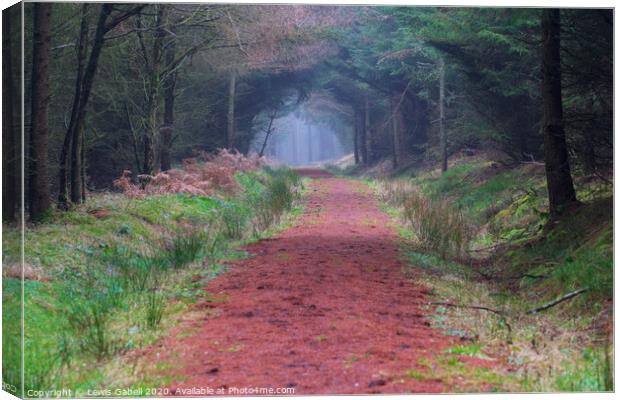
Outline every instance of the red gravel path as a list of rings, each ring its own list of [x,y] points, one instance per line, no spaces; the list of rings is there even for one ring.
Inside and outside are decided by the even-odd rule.
[[[246,247],[255,256],[233,263],[230,271],[211,281],[206,288],[212,299],[199,306],[199,318],[181,325],[188,333],[173,335],[159,344],[163,354],[160,359],[174,367],[165,373],[177,379],[170,388],[217,388],[250,387],[271,388],[293,387],[296,394],[445,392],[452,389],[440,380],[415,380],[406,376],[406,371],[416,367],[416,359],[431,359],[453,344],[455,340],[430,327],[423,310],[417,305],[425,300],[425,289],[405,277],[402,270],[405,264],[400,258],[396,234],[389,226],[389,218],[378,209],[372,194],[365,185],[348,180],[326,177],[311,182],[305,205],[305,213],[295,225],[272,238]],[[302,171],[316,177],[326,176],[325,172]]]

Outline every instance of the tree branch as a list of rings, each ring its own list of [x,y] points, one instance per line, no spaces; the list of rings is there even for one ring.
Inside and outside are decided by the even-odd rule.
[[[572,298],[576,296],[589,290],[588,288],[583,288],[570,292],[554,300],[539,307],[537,307],[526,312],[526,314],[536,314],[541,311],[543,311]]]

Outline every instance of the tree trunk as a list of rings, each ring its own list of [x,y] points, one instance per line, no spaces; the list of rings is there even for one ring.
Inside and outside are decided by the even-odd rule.
[[[160,153],[161,171],[168,171],[171,167],[171,163],[170,154],[174,130],[174,108],[176,77],[176,71],[171,71],[164,81],[164,108],[163,125],[160,131],[162,140]],[[176,44],[174,37],[167,47],[165,57],[166,68],[169,68],[175,60]]]
[[[399,129],[400,129],[396,115],[398,111],[395,104],[394,99],[390,98],[391,123],[392,129],[392,154],[393,168],[397,168],[399,166],[400,162],[401,147]]]
[[[543,112],[542,126],[543,130],[545,163],[551,220],[555,220],[560,216],[567,205],[576,202],[576,196],[571,175],[563,122],[563,116],[561,82],[560,33],[560,9],[543,9],[542,14],[542,37],[543,41],[542,56],[542,90]]]
[[[314,157],[313,156],[313,148],[312,127],[309,123],[307,126],[308,146],[308,164],[312,163]]]
[[[75,132],[76,136],[72,138],[71,147],[71,172],[70,176],[71,184],[70,192],[71,196],[71,202],[74,204],[78,204],[82,203],[82,162],[84,139],[84,129],[83,125],[84,121],[81,121],[81,125]]]
[[[447,138],[447,135],[445,127],[445,111],[444,107],[445,103],[445,63],[443,57],[440,57],[438,62],[439,72],[439,126],[440,146],[441,168],[442,172],[447,171],[448,167]]]
[[[50,209],[51,204],[48,177],[48,107],[50,98],[49,75],[49,60],[51,40],[51,19],[52,3],[33,3],[33,26],[34,30],[33,37],[31,89],[31,111],[32,115],[31,119],[29,153],[29,205],[30,217],[32,221],[40,221]]]
[[[299,126],[299,121],[296,117],[295,120],[295,128],[292,134],[293,134],[293,164],[295,165],[299,165],[300,161],[299,153],[299,143],[300,145],[299,134],[300,131]]]
[[[364,159],[366,164],[370,164],[373,158],[372,147],[372,135],[370,129],[370,114],[369,99],[368,92],[365,93],[364,116],[364,128],[365,148],[364,146],[365,152]]]
[[[366,136],[368,132],[368,103],[364,101],[364,113],[361,115],[362,119],[360,122],[360,136],[359,140],[360,152],[360,159],[363,164],[368,164],[368,150],[366,147]]]
[[[71,198],[73,202],[77,197],[80,201],[82,196],[76,194],[81,192],[81,162],[76,162],[77,151],[81,151],[81,135],[78,129],[69,129],[66,133],[61,150],[59,166],[59,186],[58,207],[62,209],[67,209],[69,204],[69,174],[71,173],[71,185],[80,177],[80,181],[76,183],[76,187],[71,189]],[[81,10],[81,20],[80,33],[78,39],[78,50],[76,79],[70,126],[72,128],[71,123],[76,121],[77,114],[79,110],[80,98],[82,94],[82,85],[87,54],[88,38],[87,4],[83,4]],[[76,134],[79,138],[79,141],[74,139]]]
[[[276,115],[275,111],[270,117],[270,119],[269,123],[261,149],[259,153],[259,157],[263,156],[268,143],[268,140],[272,132],[273,128],[272,128]]]
[[[354,110],[354,114],[353,118],[354,122],[354,132],[353,136],[354,142],[354,160],[355,164],[359,164],[360,160],[359,143],[359,119],[358,115],[359,113],[356,107]]]
[[[233,71],[231,71],[229,77],[229,92],[228,101],[227,124],[227,146],[229,150],[233,150],[235,147],[235,103],[236,81],[236,73]]]
[[[2,137],[3,161],[3,198],[2,217],[3,221],[10,222],[15,221],[16,214],[18,203],[19,189],[18,176],[19,172],[18,167],[17,137],[15,126],[15,111],[14,104],[19,104],[14,84],[13,67],[13,55],[12,46],[15,39],[13,34],[11,8],[2,11],[3,27],[3,42],[2,46],[3,68],[2,72],[3,84],[3,100],[2,125],[3,133]]]
[[[148,66],[149,84],[147,98],[147,108],[146,112],[147,120],[147,131],[144,138],[144,155],[142,173],[149,175],[156,173],[156,148],[158,144],[159,123],[158,116],[158,105],[160,100],[161,78],[161,61],[163,49],[163,39],[166,33],[162,26],[166,10],[166,6],[160,3],[157,7],[157,15],[155,25],[157,28],[154,35],[154,39],[150,59],[150,65]]]
[[[86,201],[86,146],[85,139],[83,136],[82,142],[80,158],[81,156],[81,201],[84,202]]]
[[[83,163],[80,162],[84,135],[84,129],[86,113],[86,109],[96,73],[99,59],[104,43],[105,34],[111,28],[105,25],[112,11],[112,6],[108,4],[103,4],[100,11],[92,47],[86,66],[79,65],[85,61],[87,49],[87,42],[88,25],[85,19],[87,5],[83,5],[82,14],[82,23],[80,31],[80,41],[78,51],[78,68],[75,91],[70,122],[63,143],[60,159],[59,186],[59,202],[58,206],[62,209],[67,209],[69,201],[69,174],[71,178],[71,202],[80,203],[84,200],[85,192],[82,188]],[[69,161],[69,152],[71,152],[71,158]],[[71,166],[71,172],[69,173],[69,166]]]

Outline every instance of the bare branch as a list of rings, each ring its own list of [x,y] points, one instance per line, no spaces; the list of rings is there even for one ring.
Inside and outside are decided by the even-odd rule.
[[[526,312],[526,314],[536,314],[543,311],[572,298],[589,290],[588,288],[582,288],[577,290],[576,290],[566,294],[554,300],[539,307],[537,307]]]

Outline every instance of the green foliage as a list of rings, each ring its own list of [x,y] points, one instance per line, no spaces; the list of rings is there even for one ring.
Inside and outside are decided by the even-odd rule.
[[[224,203],[219,212],[220,217],[224,227],[224,236],[229,239],[238,240],[243,238],[245,231],[245,229],[249,222],[251,216],[251,212],[244,203],[233,201],[224,202]]]
[[[157,328],[162,320],[166,303],[168,300],[166,295],[155,289],[148,292],[145,297],[146,309],[146,314],[145,318],[146,322],[148,328],[153,329]]]
[[[301,186],[301,180],[300,176],[290,169],[276,169],[266,168],[265,171],[269,179],[262,190],[247,190],[245,200],[253,211],[255,215],[253,224],[255,233],[266,230],[271,226],[280,222],[280,218],[283,213],[291,210],[294,200],[300,195],[297,191]]]
[[[205,244],[209,242],[207,233],[199,229],[194,229],[187,232],[180,232],[173,237],[171,241],[166,247],[166,253],[167,259],[172,268],[179,268],[192,262],[200,258],[203,254],[203,248]]]
[[[109,338],[110,320],[115,309],[122,304],[125,293],[122,283],[116,276],[116,271],[101,268],[88,264],[83,270],[65,270],[61,277],[64,283],[60,290],[61,302],[65,305],[61,311],[66,317],[69,329],[76,334],[77,347],[82,351],[93,355],[99,360],[114,351],[113,344]]]
[[[600,326],[606,319],[613,293],[613,199],[590,195],[595,188],[577,183],[582,198],[590,201],[572,211],[552,226],[545,226],[549,216],[545,213],[547,196],[542,169],[531,165],[505,168],[477,159],[462,158],[448,172],[440,175],[433,171],[417,171],[415,178],[394,180],[387,183],[379,181],[377,191],[384,201],[400,205],[411,199],[410,193],[416,191],[432,201],[448,201],[459,208],[468,219],[477,222],[477,236],[472,245],[477,252],[470,252],[468,263],[449,262],[441,258],[439,253],[405,245],[405,253],[414,267],[424,269],[427,273],[415,275],[431,288],[435,299],[465,305],[479,305],[500,311],[501,315],[475,309],[437,307],[432,319],[435,326],[462,337],[477,338],[472,344],[463,344],[449,349],[448,353],[482,357],[482,343],[487,349],[499,342],[511,346],[510,362],[519,368],[518,376],[513,376],[517,390],[536,391],[573,391],[610,390],[612,386],[610,355],[605,352],[598,335],[607,333]],[[588,288],[586,292],[533,316],[525,312],[579,288]],[[411,377],[428,377],[419,370],[411,370]],[[563,336],[548,337],[550,331],[566,332]],[[591,330],[594,326],[597,340]],[[480,279],[481,275],[492,279]]]
[[[480,344],[472,344],[470,345],[461,345],[450,348],[444,351],[447,353],[470,356],[473,357],[479,356],[481,352],[483,346]]]
[[[611,358],[607,348],[591,348],[589,347],[583,350],[583,360],[579,363],[569,365],[557,378],[557,386],[559,391],[586,392],[613,391],[613,368]]]
[[[17,396],[21,393],[21,389],[22,379],[21,374],[22,360],[21,341],[22,337],[21,326],[22,315],[21,308],[21,282],[20,280],[3,277],[2,282],[2,326],[3,330],[2,341],[2,380],[4,384],[4,389],[10,393]]]
[[[589,307],[593,301],[598,303],[611,297],[613,292],[613,227],[611,219],[612,211],[611,199],[606,199],[585,206],[563,220],[541,240],[530,246],[518,248],[506,254],[504,260],[510,259],[513,272],[526,270],[531,274],[547,276],[542,281],[536,282],[523,280],[521,285],[529,287],[533,286],[545,292],[545,297],[551,298],[579,288],[589,288],[588,292],[573,301],[576,306]]]
[[[105,373],[95,366],[103,365],[118,353],[152,342],[169,314],[194,301],[199,294],[196,289],[225,270],[218,260],[244,256],[231,250],[236,242],[262,232],[259,227],[248,228],[261,211],[253,206],[252,199],[260,199],[259,205],[272,214],[267,227],[271,228],[284,212],[291,210],[292,203],[299,195],[300,178],[292,171],[279,169],[242,174],[237,177],[242,189],[237,195],[223,199],[181,195],[165,195],[129,200],[121,196],[96,196],[84,205],[66,213],[55,214],[50,222],[26,231],[26,261],[43,270],[50,281],[26,281],[26,347],[26,389],[43,390],[100,380]],[[3,379],[18,388],[22,385],[19,370],[21,355],[19,316],[21,284],[15,279],[3,279],[3,338],[4,360]],[[19,255],[19,230],[5,229],[4,245],[10,259]],[[231,221],[239,212],[245,212],[245,222]],[[95,217],[90,210],[99,210],[101,217]],[[203,281],[193,282],[197,273]],[[92,367],[87,371],[82,369],[83,364]]]
[[[471,238],[469,226],[460,211],[452,207],[450,203],[444,200],[433,200],[419,191],[416,187],[405,181],[390,182],[381,182],[381,190],[385,199],[402,210],[402,216],[412,230],[419,244],[423,247],[439,255],[443,258],[449,257],[460,257],[468,247]]]

